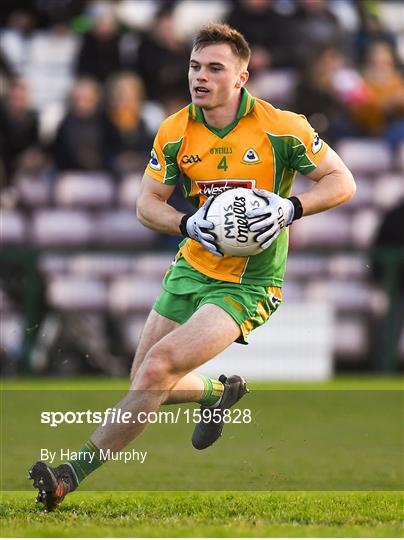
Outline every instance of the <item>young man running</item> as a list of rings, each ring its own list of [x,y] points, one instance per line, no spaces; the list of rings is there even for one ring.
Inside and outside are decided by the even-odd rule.
[[[138,218],[145,226],[167,234],[184,236],[178,254],[163,280],[163,289],[148,317],[132,367],[130,392],[115,407],[133,414],[156,411],[163,403],[196,402],[219,413],[235,404],[247,391],[245,382],[239,375],[215,380],[196,374],[195,370],[236,341],[246,343],[250,331],[264,323],[279,306],[288,247],[288,226],[297,219],[332,208],[350,199],[356,190],[353,177],[336,153],[321,140],[303,116],[277,109],[264,101],[252,97],[244,87],[248,79],[249,46],[241,34],[226,25],[209,24],[196,35],[190,59],[189,82],[192,103],[164,121],[159,129],[143,180],[137,206]],[[141,434],[146,427],[143,423],[118,424],[110,423],[94,432],[79,454],[84,457],[53,468],[42,462],[35,463],[29,473],[39,491],[38,500],[49,510],[53,510],[69,491],[73,491],[86,476],[103,464],[101,457],[108,450],[118,452]],[[255,231],[263,252],[250,258],[223,256],[216,245],[211,223],[204,218],[214,195],[232,187],[248,187],[267,200],[267,205],[252,212],[255,223],[250,228]],[[212,420],[201,421],[195,428],[192,443],[197,450],[210,446],[221,435],[222,423],[216,423]],[[184,215],[166,203],[182,173],[187,198],[198,208],[193,214]],[[314,182],[311,188],[295,197],[290,197],[291,187],[297,170]]]

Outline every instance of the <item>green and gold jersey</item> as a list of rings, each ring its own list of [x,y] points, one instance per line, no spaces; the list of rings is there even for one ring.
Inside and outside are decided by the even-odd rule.
[[[201,206],[209,195],[217,195],[225,190],[240,187],[265,189],[276,193],[283,197],[288,197],[297,171],[306,174],[314,170],[324,157],[328,147],[319,137],[304,117],[291,112],[279,110],[262,100],[254,98],[243,88],[236,120],[221,131],[210,126],[205,121],[202,108],[191,104],[168,118],[162,123],[155,139],[150,161],[145,172],[157,181],[172,185],[183,175],[185,196],[197,207]],[[185,259],[200,272],[213,278],[230,282],[282,286],[288,248],[288,231],[286,227],[271,246],[261,253],[247,258],[228,256],[219,258],[209,252],[199,243],[191,239],[184,239],[180,245],[180,251]]]

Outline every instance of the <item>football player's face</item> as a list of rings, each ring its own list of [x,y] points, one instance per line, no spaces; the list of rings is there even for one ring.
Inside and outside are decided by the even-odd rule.
[[[196,105],[200,106],[206,109],[213,109],[227,104],[239,91],[248,78],[248,74],[243,63],[234,54],[231,48],[228,44],[214,44],[205,47],[197,51],[194,49],[191,54],[189,73],[189,85],[192,101]]]

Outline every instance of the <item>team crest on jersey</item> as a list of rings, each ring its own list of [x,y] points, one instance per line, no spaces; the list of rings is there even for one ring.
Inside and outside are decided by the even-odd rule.
[[[314,139],[312,145],[312,153],[314,154],[318,153],[321,149],[323,145],[323,141],[320,138],[317,132],[315,132],[314,135]]]
[[[253,148],[249,148],[244,154],[242,161],[243,162],[249,164],[253,164],[260,163],[260,159],[257,153]]]
[[[153,149],[151,151],[151,158],[149,162],[149,165],[152,169],[157,170],[161,170],[161,168],[162,168],[160,163],[156,152],[153,147]]]

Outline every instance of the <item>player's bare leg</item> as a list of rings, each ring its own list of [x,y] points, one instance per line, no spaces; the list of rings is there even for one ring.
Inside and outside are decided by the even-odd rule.
[[[152,309],[145,323],[139,342],[131,368],[130,379],[132,383],[136,375],[148,352],[152,347],[169,333],[174,330],[180,325],[180,324],[161,315]]]
[[[135,355],[131,370],[131,382],[132,384],[147,354],[155,344],[168,334],[180,326],[178,323],[167,318],[152,310],[147,318]],[[171,404],[189,402],[198,402],[201,398],[204,392],[204,383],[200,376],[191,372],[180,379],[169,393],[164,403]]]
[[[123,412],[130,411],[134,419],[139,412],[149,413],[158,409],[181,378],[218,354],[236,340],[240,333],[240,328],[231,316],[219,307],[215,305],[203,305],[185,324],[169,333],[150,349],[135,378],[127,395],[115,407]],[[90,439],[98,449],[119,451],[143,432],[147,424],[131,423],[129,424],[109,424],[96,430]]]
[[[190,398],[200,395],[201,379],[189,371],[199,366],[223,350],[239,337],[240,329],[231,316],[215,305],[205,305],[186,323],[181,328],[177,326],[151,347],[140,364],[128,395],[115,406],[124,412],[129,410],[134,418],[138,412],[155,412],[166,399],[177,384],[180,389],[184,384]],[[73,462],[53,468],[41,462],[37,462],[28,473],[34,481],[34,486],[40,491],[36,501],[42,502],[48,511],[54,510],[67,494],[77,488],[80,481],[102,464],[99,454],[99,449],[118,451],[142,433],[147,424],[111,424],[98,428],[83,448],[84,453],[93,453],[98,455],[89,471],[87,463],[79,462],[80,477]],[[234,392],[234,386],[241,387],[237,384],[227,385],[223,398]],[[159,331],[163,332],[169,325],[160,320]],[[193,382],[197,387],[190,392],[189,388]],[[148,335],[146,331],[145,342]]]

